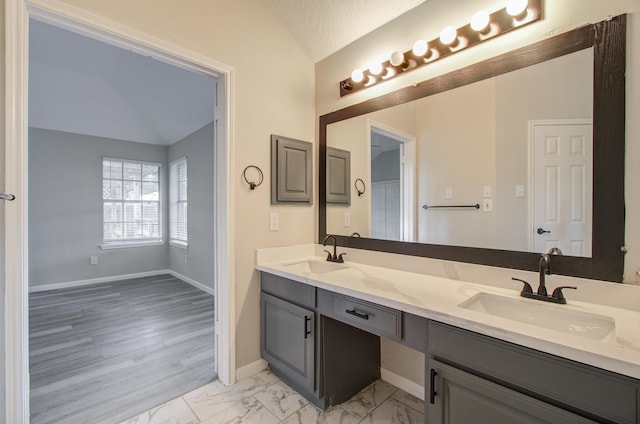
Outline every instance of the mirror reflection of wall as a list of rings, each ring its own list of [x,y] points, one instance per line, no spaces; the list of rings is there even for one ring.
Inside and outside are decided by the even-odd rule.
[[[365,182],[372,187],[370,198],[353,202],[348,212],[327,206],[327,233],[346,235],[356,231],[364,237],[400,240],[416,240],[423,243],[492,248],[523,251],[534,251],[562,245],[566,255],[590,256],[590,234],[575,236],[559,226],[549,233],[536,234],[537,227],[547,231],[553,220],[568,217],[581,222],[582,228],[591,229],[591,130],[583,140],[583,168],[577,172],[575,163],[557,172],[554,181],[549,179],[553,173],[549,166],[542,166],[543,177],[533,175],[532,122],[589,122],[592,114],[593,50],[587,49],[526,68],[408,103],[332,124],[327,127],[327,145],[352,151],[352,175],[366,175]],[[415,214],[414,228],[394,230],[386,228],[388,205],[385,209],[383,232],[380,201],[374,185],[376,150],[371,148],[376,138],[369,132],[378,126],[394,128],[415,139],[416,168],[405,170],[403,175],[415,175],[415,186],[406,193],[416,199],[407,207],[400,201],[400,213]],[[540,185],[573,185],[574,191],[551,190],[533,199],[535,181]],[[424,210],[421,205],[476,204],[484,205],[481,209],[460,209]],[[576,144],[569,134],[567,143],[557,140],[562,151]],[[543,203],[542,217],[534,218],[534,205]],[[350,213],[350,226],[345,225],[344,213]],[[402,199],[402,188],[395,191]]]

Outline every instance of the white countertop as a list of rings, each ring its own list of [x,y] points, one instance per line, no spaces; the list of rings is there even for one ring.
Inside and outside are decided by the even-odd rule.
[[[479,293],[483,292],[545,305],[549,303],[521,298],[518,290],[511,290],[493,286],[347,261],[347,268],[337,271],[319,274],[302,271],[297,267],[288,265],[308,260],[325,261],[325,256],[317,256],[317,246],[309,244],[282,248],[258,249],[256,257],[256,269],[324,289],[351,296],[506,341],[635,378],[640,379],[640,311],[581,301],[571,300],[572,291],[567,291],[568,304],[555,306],[611,317],[615,320],[615,336],[602,341],[597,341],[475,311],[457,306]]]

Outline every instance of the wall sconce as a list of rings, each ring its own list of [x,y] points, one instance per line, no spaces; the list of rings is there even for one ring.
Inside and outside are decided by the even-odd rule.
[[[373,64],[366,70],[357,69],[352,72],[351,77],[339,82],[340,97],[359,91],[418,68],[480,43],[542,19],[542,6],[543,0],[507,0],[505,8],[490,14],[485,11],[479,11],[472,18],[469,24],[459,28],[448,26],[442,30],[439,37],[431,41],[421,40],[416,41],[411,50],[404,52],[398,50],[393,52],[387,62]]]

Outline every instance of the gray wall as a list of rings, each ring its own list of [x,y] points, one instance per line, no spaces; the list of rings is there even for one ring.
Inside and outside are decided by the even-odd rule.
[[[213,289],[214,275],[213,257],[214,245],[214,127],[211,122],[168,148],[168,163],[185,155],[187,159],[188,181],[188,249],[181,248],[176,246],[169,246],[169,268],[185,276],[204,284]]]
[[[167,147],[102,138],[34,128],[29,129],[29,287],[41,285],[166,269],[167,261],[167,246],[157,246],[102,250],[99,246],[102,242],[102,197],[101,162],[102,156],[131,159],[161,163],[165,171],[167,166]],[[90,265],[90,255],[98,255],[98,265]],[[162,195],[167,198],[166,183]],[[164,216],[166,234],[166,212]]]
[[[371,180],[373,182],[400,181],[400,149],[398,149],[387,151],[380,154],[372,163]]]

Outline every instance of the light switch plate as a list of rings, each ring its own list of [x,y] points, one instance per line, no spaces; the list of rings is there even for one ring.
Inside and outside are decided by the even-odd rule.
[[[491,198],[492,196],[492,188],[490,185],[486,185],[484,186],[483,187],[483,198]]]
[[[483,199],[482,205],[483,211],[488,212],[489,212],[493,211],[492,199]]]
[[[279,213],[275,212],[271,212],[270,215],[270,231],[278,231],[280,230],[279,223]]]
[[[97,256],[93,255],[95,256],[90,256],[90,264],[93,265],[97,265],[98,263],[98,256]]]
[[[445,199],[449,200],[453,198],[453,192],[451,188],[446,188],[445,191]]]
[[[515,191],[515,195],[518,199],[519,198],[525,197],[525,189],[524,185],[516,185]]]
[[[344,227],[350,227],[351,222],[350,221],[350,212],[345,212],[344,215]]]

